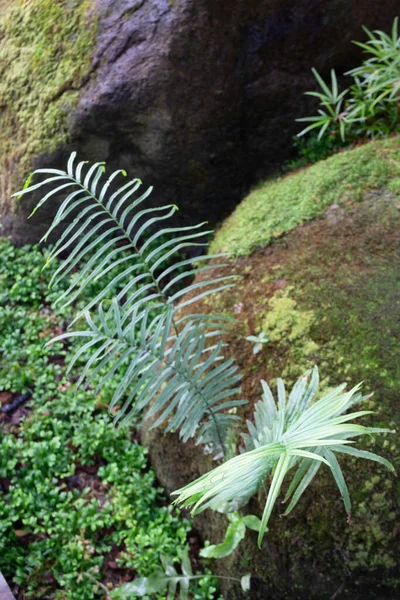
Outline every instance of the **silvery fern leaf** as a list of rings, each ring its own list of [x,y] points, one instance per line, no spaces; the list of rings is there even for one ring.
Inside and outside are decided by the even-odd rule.
[[[125,371],[110,403],[110,410],[119,407],[115,420],[126,423],[143,410],[147,410],[147,417],[155,417],[153,428],[168,420],[166,431],[178,431],[183,441],[193,437],[200,426],[200,442],[212,445],[213,451],[224,451],[223,442],[227,428],[237,416],[225,412],[242,405],[245,401],[236,399],[240,377],[232,360],[223,360],[221,353],[223,346],[221,340],[210,346],[207,341],[221,332],[215,331],[204,333],[202,323],[197,320],[186,320],[179,333],[175,333],[173,326],[174,306],[170,305],[154,315],[154,306],[151,305],[143,310],[141,305],[126,313],[114,298],[110,308],[105,310],[103,304],[99,305],[96,318],[87,311],[86,316],[87,329],[63,334],[52,341],[78,337],[83,338],[85,342],[76,352],[70,364],[70,369],[81,356],[90,351],[90,356],[77,385],[97,383],[96,392],[118,371]]]
[[[135,579],[131,582],[123,584],[118,590],[118,597],[129,599],[163,593],[167,595],[167,600],[175,600],[177,591],[179,590],[179,600],[188,600],[189,596],[189,588],[191,583],[197,580],[201,577],[193,574],[189,556],[189,549],[186,545],[182,556],[181,573],[178,573],[173,562],[167,558],[162,557],[162,561],[164,569],[160,568],[155,571],[148,576]]]
[[[80,267],[79,275],[73,278],[70,287],[56,300],[66,306],[74,302],[88,285],[102,280],[106,274],[118,267],[118,274],[76,315],[76,320],[102,300],[113,297],[116,284],[121,288],[118,295],[119,300],[127,298],[132,302],[146,304],[150,294],[152,300],[184,306],[208,295],[230,287],[234,277],[211,278],[181,286],[176,292],[176,285],[192,279],[199,273],[218,266],[209,264],[210,260],[224,255],[205,256],[177,260],[171,266],[171,258],[190,248],[207,246],[203,239],[212,232],[204,229],[205,223],[186,227],[162,227],[164,221],[168,221],[178,209],[175,204],[156,208],[145,207],[144,203],[152,191],[151,187],[141,194],[136,195],[142,184],[139,179],[132,179],[110,194],[110,188],[114,189],[118,178],[127,176],[125,171],[119,169],[106,178],[105,163],[98,162],[88,167],[86,161],[76,162],[76,152],[70,155],[66,171],[48,168],[35,170],[27,180],[29,185],[14,195],[19,197],[43,188],[49,189],[38,203],[31,216],[46,202],[56,196],[65,195],[51,225],[41,241],[46,241],[52,232],[67,218],[67,225],[48,255],[48,263],[58,258],[61,263],[51,279],[50,285]],[[44,180],[30,186],[34,175],[47,176]],[[71,215],[75,215],[72,222],[68,224]],[[182,302],[182,297],[191,296]]]
[[[174,564],[169,558],[161,557],[164,569],[159,568],[148,576],[135,579],[131,582],[123,584],[118,590],[118,598],[129,600],[139,597],[142,597],[161,593],[168,600],[175,600],[179,589],[179,600],[188,600],[191,585],[197,581],[207,578],[228,579],[239,584],[244,592],[250,591],[250,586],[251,574],[244,575],[240,578],[202,574],[194,575],[189,556],[189,547],[185,546],[180,567],[181,573],[178,572]],[[190,598],[196,597],[191,593]]]
[[[344,501],[346,511],[350,510],[349,494],[336,455],[342,453],[375,461],[394,471],[390,462],[376,454],[359,450],[351,446],[354,437],[375,433],[389,433],[389,429],[371,428],[356,424],[351,421],[372,412],[367,410],[344,414],[355,402],[365,399],[359,392],[359,384],[347,393],[342,385],[332,390],[316,402],[311,403],[318,385],[318,374],[316,366],[311,374],[309,370],[298,380],[288,399],[282,381],[278,379],[278,403],[276,403],[267,384],[263,383],[263,400],[255,406],[255,425],[249,423],[249,433],[244,436],[248,451],[237,456],[174,493],[178,497],[175,502],[186,507],[191,507],[194,514],[209,508],[216,510],[220,507],[247,503],[250,497],[264,485],[269,475],[271,480],[259,532],[259,547],[267,529],[269,519],[285,478],[291,469],[298,467],[286,495],[285,501],[292,499],[285,514],[289,514],[324,462],[330,468]]]
[[[199,440],[211,447],[213,452],[221,453],[226,432],[236,418],[234,410],[245,402],[237,399],[239,376],[233,361],[224,359],[220,337],[229,319],[201,314],[185,315],[182,309],[202,298],[230,287],[234,276],[203,278],[192,283],[194,276],[223,265],[209,264],[210,260],[224,255],[186,257],[180,254],[190,248],[206,246],[202,239],[210,232],[204,230],[203,224],[187,227],[160,227],[178,210],[175,205],[154,208],[145,206],[144,202],[151,192],[151,188],[137,196],[142,181],[135,178],[116,189],[117,179],[127,174],[119,170],[106,177],[104,163],[96,163],[89,167],[85,161],[76,163],[76,153],[72,153],[65,171],[57,169],[39,169],[33,173],[47,178],[32,185],[32,176],[18,196],[34,192],[45,187],[47,191],[33,212],[55,196],[65,195],[43,241],[66,219],[66,226],[50,251],[48,261],[60,260],[50,284],[74,272],[70,286],[58,300],[65,306],[75,302],[89,284],[105,280],[109,282],[78,312],[73,323],[85,318],[86,329],[69,332],[55,339],[80,338],[85,341],[76,352],[69,367],[81,359],[87,360],[78,384],[97,384],[98,391],[116,372],[122,375],[109,409],[119,409],[115,418],[125,423],[142,410],[155,420],[154,427],[167,421],[167,431],[178,430],[184,442],[199,432]]]

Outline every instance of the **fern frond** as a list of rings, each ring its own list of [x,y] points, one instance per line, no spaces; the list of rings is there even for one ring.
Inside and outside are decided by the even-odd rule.
[[[98,162],[87,168],[85,160],[75,165],[76,153],[72,153],[66,171],[55,169],[37,169],[33,174],[48,176],[42,181],[30,186],[15,194],[19,197],[51,184],[51,188],[38,203],[31,216],[48,200],[61,194],[67,194],[42,240],[44,242],[59,224],[76,213],[75,218],[63,231],[48,256],[48,263],[56,259],[61,261],[51,280],[50,285],[69,274],[86,261],[78,276],[73,279],[69,288],[57,300],[64,307],[74,302],[90,284],[100,280],[118,265],[120,272],[76,315],[76,320],[104,299],[113,297],[116,286],[120,287],[119,300],[133,293],[137,294],[132,303],[151,292],[153,301],[178,304],[183,296],[190,294],[190,299],[182,303],[186,305],[231,286],[234,276],[209,279],[194,284],[190,283],[174,291],[176,285],[191,279],[211,266],[200,264],[222,255],[179,260],[170,266],[171,258],[190,248],[207,246],[202,240],[212,232],[204,229],[205,223],[188,227],[161,227],[164,221],[168,221],[178,209],[175,204],[156,208],[143,208],[143,204],[152,191],[151,187],[137,197],[133,197],[143,183],[137,178],[129,181],[110,195],[110,186],[115,184],[118,177],[127,176],[124,170],[115,171],[106,180],[104,163]],[[171,236],[170,240],[157,244],[165,235]]]
[[[155,417],[155,427],[167,419],[167,431],[178,430],[184,442],[198,431],[200,440],[218,452],[223,450],[223,439],[235,416],[232,411],[245,402],[237,399],[239,376],[233,362],[224,360],[220,336],[230,321],[225,318],[200,314],[185,315],[181,309],[209,295],[231,287],[234,276],[214,278],[215,269],[226,265],[209,263],[223,255],[201,256],[194,259],[183,257],[180,252],[207,245],[202,241],[211,232],[204,229],[204,224],[184,227],[164,227],[177,210],[175,204],[154,208],[146,207],[144,203],[151,192],[151,188],[136,197],[142,181],[134,179],[114,190],[119,177],[126,177],[126,171],[116,171],[105,179],[105,165],[99,162],[89,166],[84,160],[76,165],[74,152],[69,159],[66,171],[54,169],[39,169],[33,173],[46,176],[44,180],[24,188],[19,196],[30,193],[50,184],[51,188],[42,198],[33,212],[54,196],[66,194],[43,241],[65,220],[69,222],[48,255],[48,263],[56,259],[60,261],[49,285],[74,272],[70,286],[57,300],[64,307],[75,302],[89,285],[107,278],[108,283],[89,300],[77,314],[72,324],[84,317],[88,329],[65,334],[56,339],[82,337],[85,341],[72,358],[71,366],[85,357],[87,361],[78,383],[92,384],[96,382],[98,390],[119,371],[124,372],[110,404],[110,410],[120,408],[116,419],[125,422],[144,409],[150,417]],[[197,275],[206,273],[213,268],[213,276],[192,282]]]
[[[285,501],[292,499],[285,513],[289,514],[317,473],[322,462],[330,468],[343,499],[346,510],[350,512],[350,500],[348,490],[336,454],[344,453],[378,462],[395,471],[391,463],[378,455],[355,449],[347,444],[355,443],[350,438],[366,434],[381,432],[386,433],[391,430],[371,428],[348,422],[372,411],[360,411],[349,414],[342,414],[356,402],[364,400],[359,391],[359,385],[344,393],[344,385],[340,386],[329,392],[321,399],[311,405],[318,386],[318,374],[316,366],[312,373],[308,371],[298,380],[287,400],[282,380],[278,380],[278,405],[274,400],[268,385],[263,382],[263,400],[255,406],[255,425],[248,423],[249,433],[243,436],[248,450],[174,493],[178,497],[175,502],[191,508],[193,513],[198,513],[209,507],[216,509],[232,504],[236,509],[238,501],[245,504],[251,496],[264,485],[267,475],[272,477],[259,532],[259,546],[267,529],[269,519],[287,473],[297,465],[297,470],[286,494]]]
[[[82,356],[90,351],[91,355],[77,384],[96,385],[96,392],[118,371],[126,369],[110,403],[110,410],[120,405],[116,420],[126,422],[143,410],[148,408],[147,417],[155,417],[153,428],[168,420],[166,431],[178,430],[183,442],[194,436],[201,422],[200,433],[201,441],[212,445],[214,450],[223,451],[223,440],[227,429],[236,416],[224,413],[241,405],[245,401],[232,398],[239,393],[238,383],[241,378],[232,360],[223,360],[221,340],[211,347],[206,343],[208,338],[219,335],[219,330],[204,334],[201,321],[189,319],[178,334],[173,332],[172,321],[175,309],[171,304],[162,312],[155,315],[152,305],[142,310],[141,305],[130,311],[129,320],[125,318],[124,310],[114,298],[111,307],[105,312],[103,305],[99,305],[96,320],[87,312],[85,316],[88,330],[66,333],[58,337],[54,341],[80,336],[88,340],[76,353],[71,362],[70,368]]]

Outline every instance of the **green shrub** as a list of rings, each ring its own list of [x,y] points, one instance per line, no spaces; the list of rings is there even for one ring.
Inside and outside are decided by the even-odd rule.
[[[326,84],[317,71],[313,69],[314,75],[320,87],[320,91],[310,91],[305,94],[315,97],[319,100],[318,115],[298,119],[298,121],[311,123],[298,134],[299,137],[318,130],[317,142],[323,138],[331,139],[334,146],[360,138],[370,138],[385,137],[400,130],[400,38],[398,32],[398,17],[393,22],[391,36],[379,30],[372,32],[364,28],[368,38],[367,43],[355,42],[367,56],[360,66],[345,74],[353,77],[353,84],[348,88],[340,92],[335,71],[331,70],[331,85]],[[312,154],[312,147],[306,144],[305,148]],[[321,143],[320,150],[324,155],[324,147]]]

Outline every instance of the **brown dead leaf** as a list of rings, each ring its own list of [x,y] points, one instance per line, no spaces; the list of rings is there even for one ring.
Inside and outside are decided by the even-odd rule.
[[[27,536],[30,532],[26,530],[18,529],[16,530],[14,530],[15,535],[20,538]]]
[[[1,393],[0,391],[0,405],[4,406],[5,405],[9,403],[10,403],[13,394],[10,392],[6,391],[2,391]]]
[[[59,385],[58,388],[60,391],[65,392],[70,386],[71,388],[71,383],[70,381],[66,381],[65,383]]]

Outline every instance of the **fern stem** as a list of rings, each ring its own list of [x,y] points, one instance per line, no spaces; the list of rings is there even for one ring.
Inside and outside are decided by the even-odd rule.
[[[213,421],[214,422],[217,438],[224,457],[226,454],[226,450],[222,435],[214,412],[209,404],[206,396],[202,391],[191,379],[186,377],[184,372],[177,367],[174,360],[169,361],[164,355],[158,353],[152,349],[151,345],[146,345],[145,347],[139,346],[140,350],[154,357],[159,362],[159,366],[164,365],[170,368],[175,373],[179,375],[184,382],[189,384],[194,391],[194,394],[200,397],[206,407],[206,412]],[[117,339],[126,345],[128,348],[130,344],[125,338],[120,339],[117,335]]]
[[[225,456],[226,452],[225,446],[219,429],[217,420],[215,416],[214,412],[209,405],[207,398],[198,387],[198,386],[191,381],[186,378],[184,374],[176,366],[174,362],[170,362],[162,356],[161,362],[168,366],[184,379],[185,381],[189,381],[190,384],[195,391],[195,393],[199,395],[204,402],[207,407],[208,414],[212,419],[215,425],[218,440],[224,456]],[[160,358],[154,352],[153,354],[156,358]],[[146,350],[151,353],[150,349]]]

